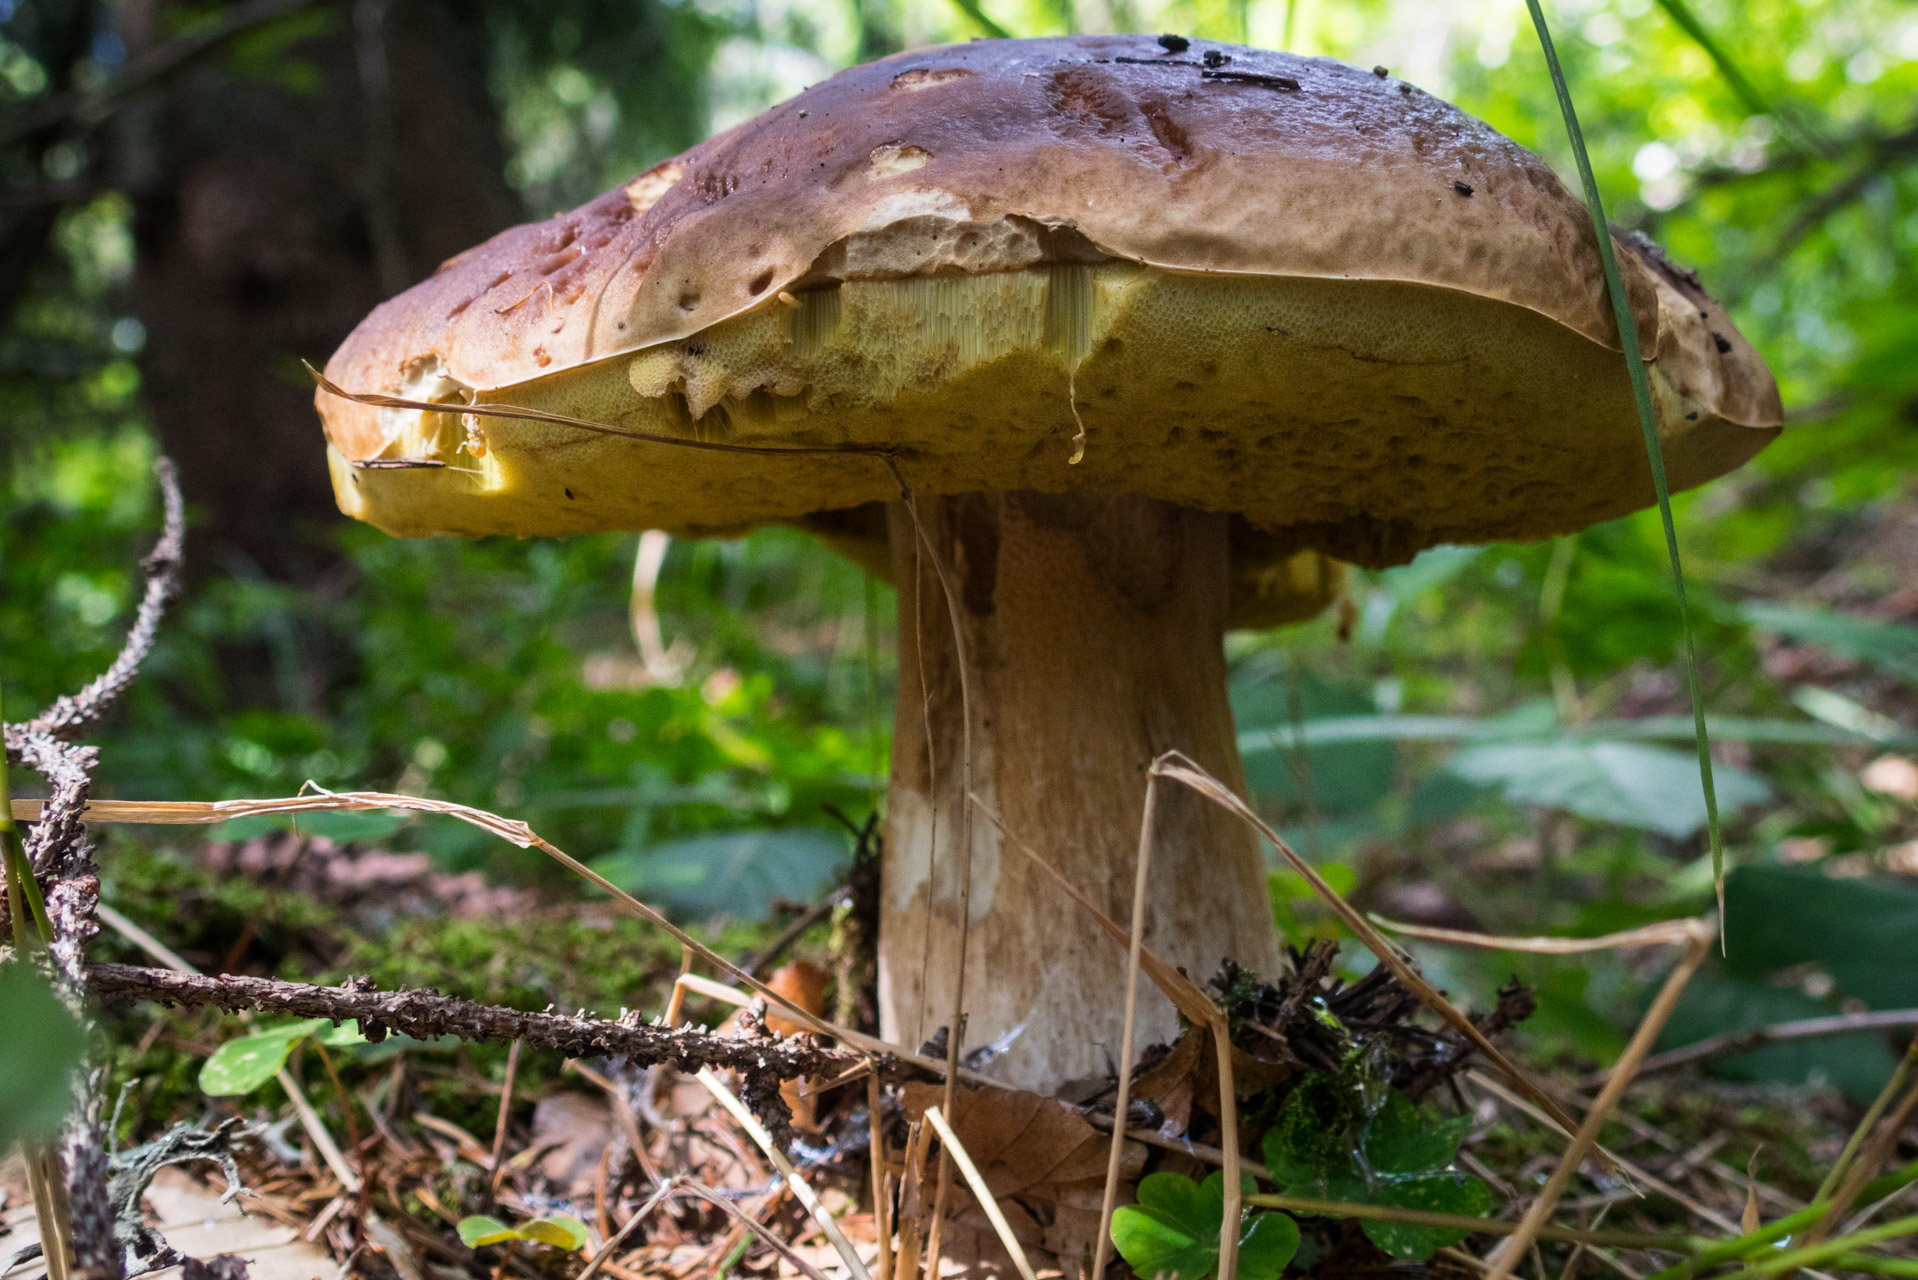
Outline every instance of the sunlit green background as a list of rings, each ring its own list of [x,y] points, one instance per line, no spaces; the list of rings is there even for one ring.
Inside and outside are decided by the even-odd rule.
[[[1918,8],[1888,0],[1697,0],[1685,9],[1703,44],[1655,0],[1549,4],[1611,214],[1697,268],[1779,374],[1791,423],[1783,439],[1739,474],[1677,501],[1709,709],[1728,720],[1719,745],[1732,879],[1732,955],[1695,988],[1671,1036],[1913,999],[1885,973],[1918,973],[1918,806],[1870,762],[1910,750],[1918,704],[1918,504]],[[404,543],[343,526],[291,535],[335,540],[351,570],[324,592],[288,586],[238,563],[206,569],[102,743],[101,791],[119,797],[200,799],[289,793],[303,784],[416,791],[509,812],[686,913],[753,915],[773,896],[818,892],[844,844],[827,804],[860,822],[883,794],[891,695],[892,594],[790,530],[671,548],[659,586],[659,619],[684,678],[648,679],[627,624],[635,534],[552,542]],[[1229,641],[1249,772],[1260,802],[1335,880],[1377,911],[1505,932],[1597,932],[1707,908],[1711,890],[1682,724],[1677,611],[1654,513],[1553,544],[1431,551],[1408,568],[1356,577],[1348,618]],[[82,683],[119,645],[158,515],[128,279],[136,256],[126,199],[107,191],[60,213],[54,255],[0,337],[0,678],[16,715]],[[985,33],[975,7],[882,0],[540,5],[484,5],[509,178],[529,216],[547,216],[863,57]],[[1489,121],[1572,173],[1550,81],[1520,0],[1257,0],[1168,4],[984,0],[984,18],[1016,34],[1166,30],[1381,65]],[[1479,998],[1516,969],[1540,985],[1539,1045],[1604,1057],[1643,1000],[1645,957],[1579,962],[1430,953],[1446,984]],[[1732,1074],[1873,1088],[1891,1059],[1866,1038],[1728,1059]],[[364,833],[514,879],[545,873],[523,855],[458,824],[387,825]],[[0,99],[31,100],[47,81],[26,47],[0,38]],[[1275,876],[1275,911],[1297,933],[1337,934],[1300,882]],[[740,830],[784,835],[729,845],[727,875],[704,877],[685,840]],[[1292,726],[1330,717],[1346,736],[1297,751]],[[294,76],[302,53],[297,31],[258,56]],[[265,680],[231,681],[233,654]],[[319,647],[334,678],[310,679]]]

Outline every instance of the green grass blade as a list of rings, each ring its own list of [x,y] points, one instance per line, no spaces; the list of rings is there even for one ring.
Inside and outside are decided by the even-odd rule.
[[[1706,54],[1733,93],[1750,112],[1770,117],[1784,129],[1793,145],[1804,151],[1813,152],[1820,150],[1820,142],[1794,113],[1767,99],[1717,41],[1684,0],[1658,0],[1659,5],[1679,28]]]
[[[1561,65],[1539,0],[1526,0],[1552,79],[1591,214],[1619,336],[1637,408],[1663,526],[1685,642],[1688,679],[1716,891],[1720,913],[1722,946],[1724,895],[1724,857],[1706,720],[1700,691],[1696,645],[1689,614],[1685,582],[1660,439],[1634,316],[1624,287],[1600,193]]]
[[[998,39],[1012,38],[1012,33],[985,13],[979,0],[954,0],[954,4],[970,20],[989,36]]]

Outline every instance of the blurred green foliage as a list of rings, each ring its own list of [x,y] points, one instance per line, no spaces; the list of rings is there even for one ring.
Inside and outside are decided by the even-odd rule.
[[[1548,7],[1612,214],[1697,268],[1778,372],[1793,425],[1752,466],[1676,502],[1712,716],[1773,728],[1721,735],[1735,945],[1674,1022],[1673,1037],[1911,999],[1887,974],[1911,972],[1902,944],[1918,855],[1918,804],[1867,768],[1918,730],[1910,619],[1918,610],[1918,164],[1918,12],[1894,0],[1573,0]],[[631,534],[558,541],[397,543],[367,529],[337,529],[344,569],[321,588],[297,592],[235,566],[212,566],[174,616],[146,676],[104,734],[103,791],[152,799],[284,794],[304,784],[417,790],[522,816],[561,845],[671,897],[691,840],[787,850],[810,843],[824,867],[827,804],[860,818],[882,796],[891,701],[891,594],[790,530],[671,548],[659,589],[662,630],[688,660],[682,681],[647,680],[627,629]],[[1711,907],[1680,731],[1644,729],[1689,712],[1673,668],[1677,616],[1655,515],[1638,515],[1553,544],[1434,549],[1403,568],[1358,576],[1349,640],[1331,618],[1283,633],[1230,637],[1234,697],[1257,801],[1335,882],[1381,912],[1504,932],[1601,932]],[[126,203],[111,192],[74,205],[0,344],[0,413],[8,455],[0,490],[0,677],[16,710],[37,708],[103,667],[128,622],[136,561],[157,525],[127,283],[135,251]],[[576,200],[865,56],[981,32],[962,7],[930,0],[716,0],[656,5],[643,31],[619,5],[487,5],[509,178],[536,215]],[[1381,64],[1474,112],[1571,172],[1550,85],[1517,0],[982,0],[981,12],[1010,31],[1172,30]],[[1615,1051],[1657,972],[1627,959],[1421,951],[1442,984],[1481,1003],[1514,972],[1537,986],[1536,1048],[1602,1058]],[[1767,1050],[1723,1065],[1738,1079],[1827,1080],[1868,1093],[1888,1061],[1837,1042]],[[534,859],[457,823],[435,821],[367,833],[505,876],[545,875]],[[680,883],[682,910],[745,912],[818,883],[726,876],[755,887],[735,901]],[[450,981],[473,961],[449,931],[426,948],[391,952],[413,981]],[[1294,936],[1340,934],[1295,877],[1274,876],[1275,911]],[[0,79],[24,99],[48,82],[0,23]],[[1335,718],[1378,731],[1293,743],[1294,725]],[[1842,936],[1799,927],[1841,894]],[[1796,937],[1791,957],[1740,938]]]

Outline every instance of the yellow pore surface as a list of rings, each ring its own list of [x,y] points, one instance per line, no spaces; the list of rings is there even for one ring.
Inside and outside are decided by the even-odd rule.
[[[493,390],[442,391],[676,438],[817,450],[776,456],[708,451],[602,435],[555,423],[479,417],[477,452],[457,414],[384,409],[385,458],[438,462],[441,466],[366,468],[332,458],[341,508],[398,535],[561,534],[613,528],[711,534],[897,496],[898,485],[884,458],[831,451],[847,445],[887,447],[905,484],[930,493],[1006,490],[1129,492],[1244,516],[1261,530],[1298,525],[1395,528],[1394,544],[1537,537],[1572,529],[1649,504],[1652,491],[1621,356],[1528,309],[1444,290],[1392,283],[1178,273],[1119,262],[980,275],[851,282],[778,298],[687,339]],[[1751,434],[1684,403],[1655,376],[1674,485],[1714,475]],[[1084,459],[1070,461],[1083,428]]]

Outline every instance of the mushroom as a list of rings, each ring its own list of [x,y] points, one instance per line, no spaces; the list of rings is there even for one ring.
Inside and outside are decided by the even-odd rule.
[[[1401,81],[1336,62],[1199,42],[1175,51],[1145,35],[976,42],[898,55],[846,71],[571,212],[496,236],[369,316],[328,364],[331,382],[386,403],[319,396],[342,509],[402,537],[660,528],[680,535],[731,534],[771,521],[806,524],[868,561],[884,539],[899,592],[900,677],[882,879],[880,1002],[885,1037],[914,1045],[950,1020],[964,948],[965,1046],[1005,1045],[992,1070],[1012,1085],[1046,1091],[1104,1072],[1121,1043],[1121,954],[989,817],[1119,918],[1127,916],[1148,762],[1171,748],[1242,788],[1220,637],[1261,591],[1309,611],[1333,586],[1322,555],[1378,568],[1440,543],[1548,538],[1651,505],[1654,491],[1588,213],[1542,161],[1475,119]],[[1648,365],[1670,481],[1690,487],[1738,466],[1775,436],[1783,416],[1773,378],[1718,305],[1646,241],[1619,238],[1626,293]],[[1283,963],[1256,839],[1226,815],[1183,793],[1159,808],[1146,941],[1201,979],[1227,957],[1267,974]],[[1170,1038],[1177,1017],[1162,1000],[1141,1011],[1145,1037]],[[961,925],[959,833],[970,829],[970,910]]]

